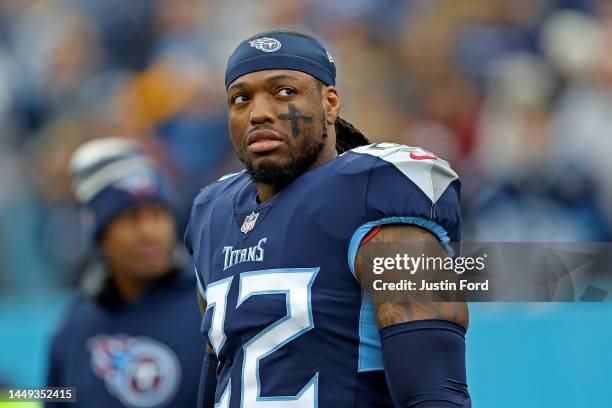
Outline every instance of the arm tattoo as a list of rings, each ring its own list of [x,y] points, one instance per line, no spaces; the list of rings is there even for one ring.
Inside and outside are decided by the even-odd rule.
[[[427,256],[446,256],[445,251],[431,232],[415,226],[401,225],[386,225],[367,243],[362,245],[359,249],[355,263],[355,267],[358,278],[365,286],[374,279],[373,272],[364,266],[373,264],[370,261],[375,257],[392,257],[396,254],[391,250],[387,253],[380,253],[381,243],[395,244],[408,243],[412,249],[416,245],[421,246],[422,251],[418,251],[418,256],[422,252]],[[411,301],[383,302],[375,303],[377,321],[380,328],[396,324],[425,319],[442,319],[458,323],[467,328],[469,320],[467,305],[462,302],[430,302],[418,300]],[[372,242],[378,242],[376,249],[367,246]],[[439,248],[439,250],[432,251],[432,248]]]
[[[397,324],[416,320],[433,319],[439,319],[451,321],[458,323],[467,328],[468,320],[467,307],[465,303],[449,302],[428,302],[410,301],[412,302],[394,303],[389,302],[376,304],[376,316],[380,328]]]

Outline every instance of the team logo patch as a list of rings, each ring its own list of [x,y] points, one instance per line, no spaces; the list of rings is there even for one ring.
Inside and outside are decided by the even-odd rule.
[[[250,46],[264,52],[273,52],[278,51],[281,47],[281,42],[275,39],[267,37],[263,37],[249,42]]]
[[[91,353],[91,365],[94,372],[97,376],[104,380],[108,391],[116,397],[127,407],[142,408],[158,406],[169,402],[176,392],[180,383],[181,372],[179,363],[174,353],[166,346],[150,338],[144,337],[135,337],[121,334],[115,336],[99,335],[89,339],[87,345]]]
[[[158,188],[157,182],[152,174],[144,173],[136,173],[123,178],[114,183],[114,187],[124,191],[133,196],[148,196],[156,192]]]
[[[246,217],[240,229],[242,233],[246,234],[254,228],[256,222],[259,215],[259,213],[254,213],[253,211],[250,215],[246,216]]]

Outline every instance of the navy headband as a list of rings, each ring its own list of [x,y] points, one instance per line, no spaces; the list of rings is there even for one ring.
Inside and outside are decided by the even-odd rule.
[[[331,86],[335,85],[336,68],[331,56],[318,40],[309,36],[300,36],[288,33],[269,32],[250,40],[243,41],[233,52],[228,61],[225,76],[226,90],[232,82],[242,76],[256,71],[280,69],[294,70],[306,73],[318,79],[326,85]]]

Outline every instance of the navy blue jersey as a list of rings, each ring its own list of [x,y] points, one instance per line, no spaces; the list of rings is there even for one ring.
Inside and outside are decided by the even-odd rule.
[[[69,406],[93,408],[126,407],[132,408],[191,407],[196,405],[201,361],[204,353],[198,327],[201,317],[194,294],[195,281],[192,275],[176,272],[162,279],[139,301],[129,304],[120,300],[113,285],[107,285],[100,295],[94,298],[82,296],[75,300],[69,309],[62,325],[53,338],[47,386],[65,386],[76,387],[77,402]],[[65,407],[63,403],[48,403],[48,407]]]
[[[384,377],[378,331],[371,302],[362,298],[362,289],[354,274],[353,264],[361,238],[374,226],[395,223],[415,224],[430,230],[445,245],[460,240],[459,179],[446,162],[421,149],[392,144],[375,144],[352,150],[302,175],[266,202],[258,204],[255,184],[246,172],[226,177],[207,187],[196,197],[186,235],[187,248],[192,252],[201,293],[208,303],[201,327],[219,359],[216,399],[222,407],[379,407],[392,406]]]

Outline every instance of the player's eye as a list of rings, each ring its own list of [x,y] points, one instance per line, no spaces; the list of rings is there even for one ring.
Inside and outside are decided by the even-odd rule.
[[[282,96],[291,96],[295,94],[296,92],[293,88],[287,87],[283,87],[277,91],[277,95]]]
[[[231,102],[233,105],[243,103],[247,101],[248,99],[248,97],[244,95],[240,94],[239,94],[237,95],[236,95],[231,98]]]

